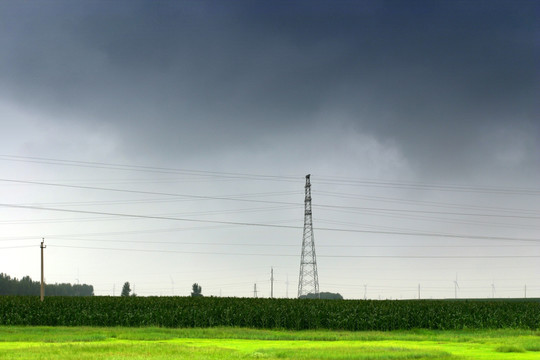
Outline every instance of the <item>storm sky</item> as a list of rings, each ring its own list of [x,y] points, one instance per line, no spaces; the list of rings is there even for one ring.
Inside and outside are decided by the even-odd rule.
[[[97,295],[118,295],[124,281],[130,281],[139,295],[189,295],[191,284],[198,281],[205,295],[252,296],[255,282],[261,296],[270,296],[270,268],[274,266],[276,297],[296,297],[303,225],[304,175],[312,174],[314,231],[321,291],[339,292],[346,298],[413,298],[418,296],[438,298],[455,297],[457,277],[460,297],[516,297],[525,295],[540,297],[540,95],[538,1],[120,1],[1,1],[0,11],[0,272],[39,279],[39,241],[46,238],[46,282],[82,282],[94,285]]]

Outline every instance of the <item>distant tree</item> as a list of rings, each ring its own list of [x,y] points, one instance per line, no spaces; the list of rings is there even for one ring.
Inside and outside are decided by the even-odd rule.
[[[126,297],[130,296],[131,289],[130,288],[130,284],[129,282],[125,282],[122,289],[121,295],[122,297]]]
[[[200,286],[196,283],[195,282],[192,286],[192,290],[191,295],[193,297],[202,297],[202,290],[201,286]]]

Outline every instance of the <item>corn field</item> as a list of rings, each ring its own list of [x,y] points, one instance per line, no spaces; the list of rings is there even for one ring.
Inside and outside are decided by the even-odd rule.
[[[462,301],[440,300],[388,300],[384,301],[364,300],[314,300],[280,299],[160,297],[48,297],[42,304],[38,297],[24,296],[0,296],[0,325],[93,326],[125,326],[132,327],[153,326],[177,328],[182,327],[207,327],[226,326],[256,328],[302,330],[306,329],[363,330],[404,330],[417,328],[432,329],[494,329],[501,328],[540,329],[540,301],[482,301],[468,300]]]

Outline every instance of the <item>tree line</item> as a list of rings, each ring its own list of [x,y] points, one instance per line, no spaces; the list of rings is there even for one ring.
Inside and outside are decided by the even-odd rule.
[[[40,296],[40,281],[33,281],[29,276],[25,276],[21,279],[13,278],[6,274],[0,272],[0,295],[29,295]],[[53,284],[45,284],[45,296],[94,296],[94,289],[92,285],[82,284],[57,283]]]

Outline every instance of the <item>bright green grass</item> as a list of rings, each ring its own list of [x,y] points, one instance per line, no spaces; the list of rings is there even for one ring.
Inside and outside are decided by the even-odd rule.
[[[141,328],[40,327],[12,327],[2,326],[0,330],[0,359],[193,359],[392,359],[540,359],[540,332],[523,330],[455,331],[435,331],[423,330],[384,332],[298,331],[260,330],[231,328],[187,329]]]

